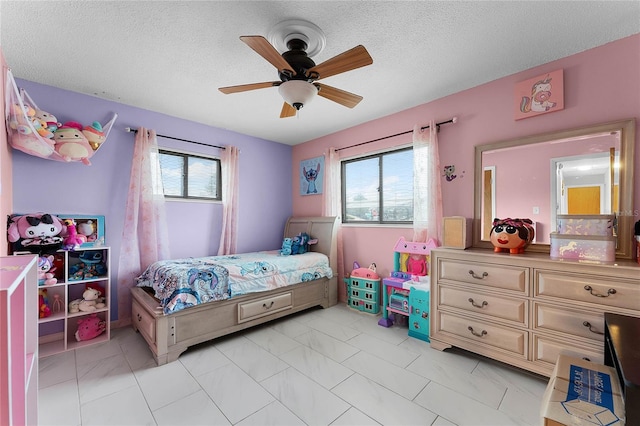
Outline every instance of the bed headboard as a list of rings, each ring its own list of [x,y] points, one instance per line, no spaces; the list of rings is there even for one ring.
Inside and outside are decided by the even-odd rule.
[[[318,239],[318,243],[309,246],[311,251],[320,252],[328,256],[331,267],[337,274],[337,241],[338,217],[333,216],[329,217],[291,217],[287,220],[284,231],[284,237],[293,237],[305,231],[312,238]]]

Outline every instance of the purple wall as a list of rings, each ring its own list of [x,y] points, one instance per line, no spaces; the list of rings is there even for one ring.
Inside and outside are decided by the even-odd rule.
[[[92,165],[86,166],[80,163],[65,163],[42,159],[13,150],[13,212],[35,212],[40,211],[71,214],[89,214],[105,216],[106,245],[111,247],[112,283],[112,318],[117,318],[117,271],[120,248],[123,241],[122,232],[135,135],[124,131],[125,127],[135,128],[143,126],[164,135],[216,145],[233,145],[240,148],[239,185],[238,251],[242,252],[280,248],[285,220],[292,214],[292,150],[290,146],[245,135],[45,85],[17,79],[18,85],[26,90],[39,108],[57,116],[59,122],[72,121],[88,124],[97,120],[104,124],[117,112],[118,117],[106,142],[91,159]],[[167,202],[167,212],[172,257],[204,256],[217,254],[221,229],[222,204],[218,203]],[[158,138],[159,147],[217,156],[218,149],[166,139]]]

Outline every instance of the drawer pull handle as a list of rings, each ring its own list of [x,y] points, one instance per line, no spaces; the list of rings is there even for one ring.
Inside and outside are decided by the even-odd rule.
[[[268,305],[265,303],[263,303],[263,308],[265,309],[269,309],[274,305],[274,301],[272,300],[270,304]]]
[[[618,292],[613,288],[608,289],[607,293],[606,295],[595,293],[590,285],[585,285],[584,288],[585,290],[589,291],[591,295],[598,297],[608,297],[613,294],[615,294]]]
[[[588,327],[590,332],[600,335],[604,335],[604,333],[603,332],[599,332],[595,330],[594,329],[592,325],[588,321],[584,321],[583,324],[583,326]]]
[[[480,305],[475,303],[475,301],[471,298],[468,299],[468,300],[474,307],[482,309],[483,307],[488,305],[488,303],[487,301],[483,301]]]
[[[138,312],[137,314],[137,318],[140,323],[142,320],[142,318],[140,314]]]
[[[469,270],[469,273],[473,278],[478,279],[483,279],[488,276],[488,274],[487,272],[483,272],[481,276],[476,274],[473,270]]]
[[[476,333],[473,328],[474,327],[469,326],[468,329],[473,335],[478,337],[482,337],[486,335],[487,335],[487,331],[483,329],[481,333]]]

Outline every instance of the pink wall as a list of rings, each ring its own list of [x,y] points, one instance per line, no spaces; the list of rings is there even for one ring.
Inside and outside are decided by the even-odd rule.
[[[11,149],[7,140],[6,122],[2,118],[0,126],[0,198],[0,218],[6,218],[11,213],[13,208],[12,171],[12,158]],[[0,62],[2,66],[2,74],[0,77],[0,107],[1,117],[5,117],[4,93],[5,94],[7,64],[1,48],[0,49]],[[6,256],[8,247],[7,242],[7,236],[6,232],[0,232],[0,256]],[[5,223],[4,219],[2,223]]]
[[[412,129],[415,124],[424,125],[431,119],[438,121],[447,120],[454,116],[458,117],[458,123],[442,126],[439,136],[441,166],[455,165],[457,178],[450,182],[442,179],[444,215],[474,217],[474,146],[524,136],[630,118],[640,121],[640,38],[639,34],[478,86],[392,115],[296,146],[293,150],[293,172],[295,177],[300,160],[321,156],[328,147],[343,147]],[[344,240],[344,259],[347,271],[355,259],[364,265],[374,261],[384,277],[393,267],[393,246],[399,237],[411,238],[412,230],[408,228],[345,226],[343,230]],[[513,112],[513,91],[516,83],[560,68],[564,70],[565,110],[516,121]],[[293,211],[295,215],[318,215],[322,213],[320,196],[299,196],[298,180],[294,179],[293,196]],[[343,158],[411,142],[409,134],[339,152]],[[634,179],[634,221],[640,219],[640,173],[636,173]],[[635,163],[640,165],[640,148],[635,151]],[[636,130],[636,147],[640,132]],[[375,68],[375,49],[372,53]]]

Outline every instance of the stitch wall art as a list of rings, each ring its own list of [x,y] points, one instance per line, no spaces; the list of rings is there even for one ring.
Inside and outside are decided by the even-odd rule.
[[[516,84],[514,96],[514,106],[515,120],[527,118],[564,109],[564,103],[563,70],[562,69],[543,74]]]
[[[300,161],[300,195],[315,195],[322,194],[324,173],[324,156],[314,158]]]

